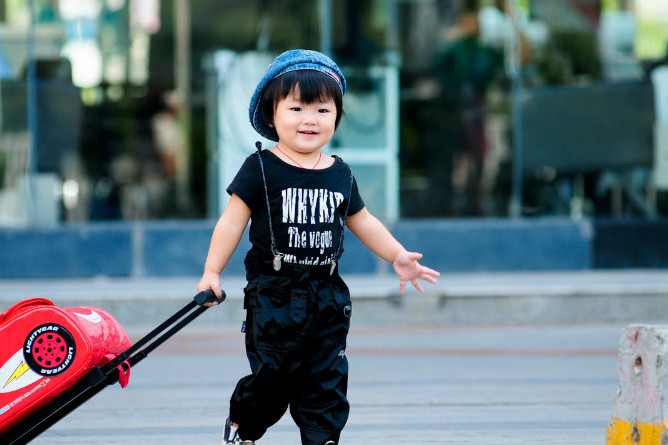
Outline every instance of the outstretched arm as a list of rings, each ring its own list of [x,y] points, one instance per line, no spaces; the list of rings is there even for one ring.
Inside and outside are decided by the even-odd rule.
[[[217,223],[213,233],[203,274],[197,287],[197,292],[210,289],[220,298],[222,294],[220,280],[220,275],[237,247],[250,218],[251,211],[248,207],[238,196],[233,194],[226,208]]]
[[[436,283],[436,277],[440,276],[439,272],[421,265],[416,261],[422,258],[422,254],[414,252],[408,252],[392,235],[382,223],[364,207],[361,211],[347,218],[347,226],[358,239],[375,254],[391,263],[400,280],[400,293],[404,292],[406,284],[410,281],[417,290],[422,293],[423,289],[418,279],[422,279],[431,283]]]

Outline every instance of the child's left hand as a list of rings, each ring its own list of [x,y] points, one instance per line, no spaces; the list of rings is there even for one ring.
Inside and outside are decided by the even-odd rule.
[[[435,277],[441,276],[439,272],[421,265],[416,261],[422,258],[422,254],[415,252],[409,252],[404,250],[397,255],[392,263],[394,269],[400,280],[400,294],[404,293],[407,282],[411,282],[418,291],[423,292],[423,289],[418,280],[421,279],[429,282],[433,284],[437,282]]]

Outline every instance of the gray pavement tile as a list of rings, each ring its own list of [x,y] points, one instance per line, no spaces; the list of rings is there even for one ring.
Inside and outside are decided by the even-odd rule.
[[[347,354],[350,361],[350,388],[351,415],[340,444],[398,445],[407,443],[488,445],[559,444],[599,445],[603,442],[617,388],[616,350],[622,326],[612,325],[559,326],[441,327],[352,328]],[[240,343],[244,337],[232,329],[207,330],[186,328],[134,368],[129,388],[110,387],[35,440],[37,445],[80,444],[198,445],[219,443],[229,396],[238,378],[246,374],[248,367]],[[299,433],[287,414],[257,445],[299,444]]]

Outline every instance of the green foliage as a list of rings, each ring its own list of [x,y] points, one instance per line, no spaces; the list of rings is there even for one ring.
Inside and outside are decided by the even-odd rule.
[[[598,81],[601,77],[601,63],[597,48],[596,37],[593,33],[579,30],[558,29],[552,31],[552,37],[549,44],[535,55],[535,60],[542,80],[549,85],[562,85],[584,80],[589,81]]]

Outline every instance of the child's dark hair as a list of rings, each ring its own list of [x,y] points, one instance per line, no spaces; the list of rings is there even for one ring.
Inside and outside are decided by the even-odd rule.
[[[280,101],[288,97],[297,86],[299,90],[300,101],[306,104],[311,104],[320,101],[326,101],[333,98],[336,108],[337,114],[335,122],[335,128],[337,128],[343,115],[343,95],[339,86],[335,80],[330,76],[317,70],[294,70],[286,73],[274,79],[268,84],[263,93],[261,101],[261,110],[264,121],[268,123],[273,123],[275,108]]]

